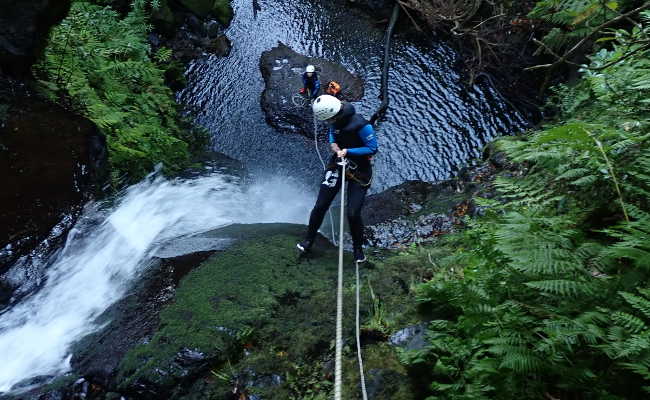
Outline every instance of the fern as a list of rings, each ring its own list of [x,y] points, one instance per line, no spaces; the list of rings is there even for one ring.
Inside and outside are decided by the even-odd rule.
[[[34,68],[44,83],[44,91],[54,87],[57,92],[67,92],[77,108],[96,124],[108,138],[109,150],[109,159],[115,175],[127,175],[131,181],[136,180],[148,173],[155,164],[162,162],[168,171],[176,171],[189,163],[189,148],[200,148],[205,141],[205,136],[188,131],[180,116],[173,94],[164,84],[164,72],[151,60],[147,34],[151,28],[148,23],[148,9],[156,6],[157,1],[136,0],[127,16],[122,18],[109,7],[101,7],[82,1],[75,1],[68,16],[59,26],[52,30],[49,43],[42,61]],[[156,55],[157,62],[164,63],[171,54],[162,48]]]

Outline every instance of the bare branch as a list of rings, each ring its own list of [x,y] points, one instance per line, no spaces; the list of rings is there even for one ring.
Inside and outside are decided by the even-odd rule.
[[[625,19],[646,9],[650,8],[650,2],[646,2],[645,4],[624,14],[622,14],[604,23],[597,27],[589,34],[582,39],[561,57],[552,64],[539,65],[527,68],[524,70],[532,70],[546,68],[553,68],[563,63],[568,62],[567,59],[572,55],[584,44],[598,34],[605,28],[615,24],[623,19]]]

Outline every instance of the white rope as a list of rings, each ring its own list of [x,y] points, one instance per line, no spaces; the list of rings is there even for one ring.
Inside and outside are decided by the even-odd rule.
[[[357,352],[359,365],[361,384],[363,400],[368,400],[366,389],[364,371],[363,366],[363,362],[361,352],[360,329],[360,313],[359,309],[360,305],[360,289],[359,266],[359,262],[355,262],[356,268],[356,330]]]
[[[340,225],[339,248],[338,282],[337,293],[337,310],[336,333],[335,371],[335,400],[341,400],[342,378],[342,348],[343,344],[342,339],[343,296],[343,235],[344,225],[345,185],[346,161],[344,158],[340,164],[342,168],[341,180],[341,202]]]
[[[320,161],[323,167],[324,172],[327,168],[318,146],[317,135],[317,123],[315,118],[313,119],[314,131],[314,145]],[[333,216],[330,208],[328,211],[330,221],[331,231],[331,235],[334,246],[337,246]]]

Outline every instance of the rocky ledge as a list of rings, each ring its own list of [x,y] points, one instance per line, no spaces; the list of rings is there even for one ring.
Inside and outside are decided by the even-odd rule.
[[[265,82],[265,89],[262,94],[261,103],[268,123],[275,128],[288,133],[299,133],[311,137],[314,130],[314,123],[308,100],[294,99],[302,86],[302,75],[306,66],[310,64],[314,65],[319,76],[322,91],[330,80],[334,80],[340,84],[342,89],[342,99],[348,101],[359,101],[364,95],[364,83],[362,79],[347,70],[339,64],[320,58],[307,57],[296,52],[280,42],[277,47],[263,53],[260,62],[260,69]]]
[[[483,158],[462,169],[456,178],[436,183],[417,181],[409,181],[368,197],[363,210],[363,217],[366,227],[365,235],[367,244],[374,247],[391,249],[402,248],[411,244],[432,241],[440,236],[457,230],[463,226],[463,217],[479,215],[483,212],[483,208],[477,205],[474,199],[478,197],[491,198],[495,196],[493,181],[498,174],[516,174],[521,173],[514,164],[507,162],[503,154],[495,150],[494,146],[490,145],[485,149]]]
[[[294,245],[304,232],[305,226],[284,224],[232,225],[191,238],[163,250],[143,278],[130,289],[129,295],[109,309],[98,322],[107,322],[102,330],[81,340],[73,351],[72,372],[40,388],[16,397],[6,396],[1,399],[49,400],[60,399],[235,399],[239,400],[331,398],[332,390],[336,299],[337,249],[320,236],[311,254],[304,258],[298,255]],[[406,369],[399,362],[397,347],[418,341],[407,327],[415,323],[415,307],[408,288],[409,278],[414,271],[412,265],[376,258],[377,267],[362,269],[362,336],[369,391],[376,400],[414,400],[419,398]],[[350,255],[345,255],[344,325],[345,398],[353,398],[358,392],[358,376],[354,346],[354,267]],[[372,299],[367,282],[375,294],[381,297],[381,304]],[[398,327],[393,336],[386,319]],[[41,377],[43,384],[52,378]]]

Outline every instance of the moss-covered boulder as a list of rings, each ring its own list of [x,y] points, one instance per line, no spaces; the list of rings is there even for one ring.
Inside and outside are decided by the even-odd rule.
[[[199,17],[204,18],[211,16],[216,17],[223,25],[228,26],[233,16],[233,11],[229,0],[177,0],[174,2],[179,4]]]
[[[50,392],[70,399],[70,393],[93,399],[126,398],[149,399],[330,399],[333,393],[334,351],[338,250],[320,235],[312,253],[305,257],[298,256],[295,244],[304,232],[305,226],[285,224],[232,225],[199,235],[194,252],[184,254],[185,249],[193,248],[192,242],[161,250],[161,258],[131,290],[126,298],[107,312],[105,328],[80,342],[74,352],[72,374],[34,393],[33,399]],[[372,256],[374,263],[361,268],[361,333],[369,394],[375,399],[408,400],[420,399],[408,370],[400,363],[399,350],[388,338],[418,321],[410,284],[421,279],[427,254],[414,250],[403,254],[387,253]],[[344,398],[359,398],[359,375],[356,363],[355,328],[355,289],[354,266],[347,252],[344,259]],[[205,247],[210,238],[213,244]]]
[[[216,254],[192,271],[180,282],[174,301],[160,312],[160,327],[148,343],[137,346],[126,356],[121,365],[118,381],[123,392],[137,392],[140,397],[153,393],[157,396],[176,396],[186,392],[186,387],[204,375],[211,376],[210,371],[219,369],[227,362],[235,363],[245,356],[244,349],[265,346],[267,338],[274,338],[274,346],[280,351],[288,351],[292,346],[297,354],[307,354],[328,345],[333,327],[335,298],[333,289],[336,275],[337,255],[336,249],[321,237],[309,258],[298,258],[294,243],[302,236],[305,227],[297,225],[268,224],[268,225],[234,226],[217,231],[213,234],[242,240],[225,252]],[[317,308],[305,308],[306,300],[317,297]],[[279,314],[292,316],[292,321],[278,319]],[[345,258],[348,265],[352,264],[350,258]]]

